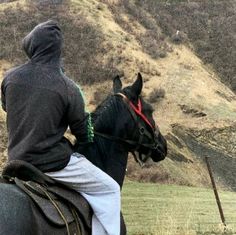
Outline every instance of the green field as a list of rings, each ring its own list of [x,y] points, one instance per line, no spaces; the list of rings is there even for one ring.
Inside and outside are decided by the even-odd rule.
[[[236,193],[233,192],[219,191],[219,194],[227,223],[226,231],[224,231],[224,226],[222,226],[220,217],[212,189],[187,187],[183,186],[164,185],[126,181],[123,187],[122,196],[122,208],[128,231],[128,235],[196,235],[205,234],[210,235],[217,234],[236,234]]]

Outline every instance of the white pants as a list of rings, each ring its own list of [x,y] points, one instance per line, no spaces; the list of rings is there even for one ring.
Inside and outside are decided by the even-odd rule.
[[[120,187],[115,180],[114,180],[108,175],[94,165],[82,155],[78,153],[73,153],[67,166],[63,169],[59,171],[46,173],[47,175],[60,182],[72,188],[83,195],[89,203],[93,209],[94,213],[92,220],[92,235],[120,235]]]

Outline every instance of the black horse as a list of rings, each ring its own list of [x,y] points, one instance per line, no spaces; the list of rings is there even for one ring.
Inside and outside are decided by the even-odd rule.
[[[151,157],[153,161],[157,162],[162,160],[165,158],[167,151],[166,141],[155,124],[155,122],[152,116],[153,110],[152,106],[144,101],[140,96],[143,87],[143,83],[141,74],[138,74],[137,80],[131,85],[122,89],[122,84],[120,79],[118,76],[113,79],[113,90],[114,94],[110,95],[102,104],[98,106],[96,110],[92,115],[96,134],[94,146],[79,149],[79,151],[86,156],[94,164],[107,173],[118,182],[121,187],[123,183],[127,164],[128,154],[129,152],[133,153],[138,152],[137,158],[142,161],[146,161],[147,157]]]
[[[113,88],[114,94],[110,95],[102,104],[98,106],[92,116],[94,124],[95,135],[94,144],[89,146],[79,147],[75,146],[75,150],[85,155],[90,161],[103,170],[118,182],[121,187],[122,187],[126,170],[128,155],[131,151],[138,160],[144,163],[149,157],[156,162],[163,160],[167,153],[167,146],[166,141],[155,124],[154,120],[152,116],[153,110],[151,106],[143,100],[140,96],[142,90],[143,80],[139,73],[137,79],[132,85],[122,89],[122,84],[120,78],[116,77],[113,82]],[[34,205],[26,194],[25,194],[13,184],[0,183],[0,235],[26,235],[67,234],[66,228],[56,228],[42,217],[35,219],[35,215]],[[122,234],[125,234],[125,228],[123,222]]]

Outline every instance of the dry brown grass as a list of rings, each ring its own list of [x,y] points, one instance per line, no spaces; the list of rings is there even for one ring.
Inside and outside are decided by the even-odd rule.
[[[210,66],[206,66],[186,45],[175,45],[171,43],[166,35],[172,36],[176,31],[170,29],[169,24],[171,19],[166,12],[165,17],[157,19],[144,8],[140,11],[140,7],[148,1],[138,1],[141,5],[134,10],[134,1],[119,1],[99,0],[87,1],[72,0],[63,6],[39,8],[33,5],[29,5],[29,1],[15,1],[12,5],[4,4],[0,6],[1,35],[0,40],[2,47],[0,59],[5,59],[10,65],[23,63],[27,59],[20,49],[20,42],[23,36],[31,30],[36,24],[49,18],[57,19],[61,23],[65,38],[65,46],[63,56],[66,73],[81,84],[91,111],[103,99],[107,92],[111,91],[111,80],[117,73],[124,74],[124,84],[129,84],[134,81],[136,72],[141,71],[145,81],[143,92],[146,98],[156,89],[164,88],[165,96],[160,103],[154,101],[153,106],[155,110],[154,117],[162,132],[166,135],[172,132],[172,125],[176,124],[199,130],[219,126],[223,127],[232,125],[236,117],[236,97],[231,90],[221,84],[219,79]],[[145,169],[138,175],[139,169],[136,164],[131,164],[128,169],[129,176],[143,181],[147,180],[192,185],[203,185],[208,183],[203,181],[206,173],[199,160],[192,164],[188,162],[178,162],[179,159],[193,160],[197,157],[186,148],[179,150],[174,143],[170,143],[170,149],[173,156],[159,164]],[[188,107],[205,113],[206,117],[197,117],[183,111],[180,107]],[[121,3],[127,4],[122,6]]]
[[[191,159],[187,159],[187,161],[178,161],[167,158],[163,161],[158,163],[153,163],[151,160],[145,164],[145,165],[142,169],[136,161],[130,156],[127,169],[127,175],[128,179],[136,180],[140,182],[148,182],[166,184],[175,184],[180,185],[195,186],[210,187],[210,181],[206,167],[204,163],[197,161],[192,154]],[[169,151],[177,147],[169,146]],[[222,183],[219,187],[223,187]],[[184,156],[188,156],[187,154]]]
[[[171,37],[176,34],[177,31],[187,36],[190,42],[194,45],[194,49],[205,63],[213,65],[214,69],[220,74],[223,82],[234,89],[236,88],[235,77],[236,67],[234,62],[236,58],[235,52],[236,50],[236,46],[234,37],[235,33],[234,27],[235,17],[235,0],[223,1],[170,1],[167,5],[167,1],[145,0],[143,1],[137,1],[136,5],[141,7],[150,13],[159,25],[165,35]]]
[[[4,59],[14,64],[20,64],[27,60],[26,57],[21,49],[21,41],[25,35],[39,23],[50,19],[54,19],[58,21],[63,31],[65,42],[63,57],[64,65],[66,69],[66,73],[75,80],[83,84],[98,82],[108,79],[119,72],[114,66],[112,61],[104,61],[102,56],[112,49],[109,45],[103,45],[104,39],[103,33],[99,30],[99,26],[94,22],[93,24],[88,20],[86,15],[77,8],[77,4],[73,5],[64,4],[53,6],[46,5],[41,6],[35,5],[32,2],[28,1],[23,3],[18,2],[18,6],[14,9],[11,5],[0,11],[1,29],[1,33],[0,42],[2,46],[0,57],[0,59]],[[34,17],[31,17],[33,13]]]

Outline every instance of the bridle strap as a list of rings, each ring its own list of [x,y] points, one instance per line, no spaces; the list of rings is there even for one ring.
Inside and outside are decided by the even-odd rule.
[[[146,123],[154,130],[155,128],[153,126],[147,118],[142,112],[142,106],[140,98],[139,97],[137,107],[122,93],[117,93],[114,95],[120,96],[125,100],[134,111],[137,115],[141,117],[145,123]]]
[[[106,134],[95,131],[94,130],[94,134],[98,136],[100,136],[109,140],[114,141],[115,141],[128,144],[131,145],[141,145],[137,142],[132,140],[124,139],[119,137],[113,136]],[[156,149],[156,146],[153,144],[148,144],[142,143],[141,146],[153,149]]]
[[[154,148],[157,152],[158,150],[158,146],[153,144],[145,144],[136,142],[131,140],[123,139],[119,137],[111,136],[106,134],[100,133],[95,131],[94,134],[99,136],[103,138],[105,138],[111,141],[118,142],[134,146],[136,146],[136,148],[131,151],[130,151],[134,158],[137,163],[142,167],[146,164],[145,163],[150,156],[151,154],[151,152]],[[149,149],[148,153],[144,156],[139,151],[137,156],[137,153],[138,149],[143,146],[143,147],[147,147]],[[140,142],[140,139],[139,140]]]
[[[152,136],[143,125],[142,126],[137,117],[140,116],[142,120],[150,126],[154,134],[155,130],[155,129],[148,120],[142,112],[141,100],[139,98],[138,101],[138,107],[135,107],[135,106],[124,94],[120,93],[116,93],[115,96],[118,96],[122,98],[131,115],[135,122],[138,127],[139,134],[139,138],[138,142],[133,140],[125,139],[115,136],[113,136],[95,131],[94,130],[94,134],[103,138],[105,138],[111,141],[120,142],[118,143],[127,144],[136,147],[131,150],[129,150],[133,155],[135,160],[138,162],[141,167],[142,167],[149,157],[150,157],[152,150],[159,151],[158,148],[158,144],[154,142],[155,134]],[[142,153],[138,151],[141,147],[144,147],[150,150],[148,152],[144,158]],[[147,136],[149,139],[153,139],[153,143],[149,144],[143,143],[142,142],[144,136]],[[136,152],[140,153],[137,157]]]
[[[130,107],[130,103],[132,103],[124,94],[120,93],[116,93],[115,96],[119,96],[122,97],[125,102],[126,105],[134,120],[137,124],[139,128],[139,138],[138,142],[136,141],[125,139],[119,137],[113,136],[95,131],[94,130],[94,134],[113,141],[117,141],[123,143],[124,143],[135,146],[137,147],[132,151],[136,151],[141,147],[145,147],[150,149],[151,150],[155,149],[156,151],[158,147],[158,145],[153,142],[152,144],[148,144],[142,143],[143,137],[146,135],[149,139],[153,139],[153,138],[149,132],[138,122],[136,112]],[[140,108],[142,107],[140,106],[139,106]]]
[[[152,139],[152,137],[150,133],[139,123],[137,119],[137,115],[136,108],[132,102],[122,93],[117,93],[113,95],[120,96],[121,96],[127,105],[127,107],[131,114],[134,120],[137,124],[139,129],[140,135],[142,138],[145,134],[149,139]],[[138,112],[142,114],[142,116],[144,116],[148,123],[146,121],[142,118],[146,123],[151,127],[151,128],[153,132],[155,128],[150,124],[150,125],[148,124],[149,122],[150,123],[147,119],[142,113],[141,107],[142,109],[140,98],[138,104],[138,108],[137,110],[139,110]]]

